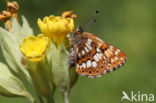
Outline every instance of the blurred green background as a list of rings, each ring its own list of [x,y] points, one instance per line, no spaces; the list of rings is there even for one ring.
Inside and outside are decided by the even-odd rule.
[[[101,12],[96,16],[97,22],[91,25],[86,31],[92,33],[96,35],[105,41],[119,48],[125,52],[128,56],[128,60],[126,64],[118,70],[105,75],[99,78],[93,78],[80,77],[76,84],[72,89],[70,96],[70,102],[73,103],[121,103],[122,92],[124,89],[130,96],[130,92],[133,91],[136,93],[139,91],[144,94],[154,93],[156,97],[156,45],[155,47],[156,41],[156,0],[54,0],[14,0],[19,3],[20,7],[19,16],[24,15],[27,19],[34,30],[34,34],[38,34],[40,32],[37,26],[37,19],[45,16],[54,15],[61,15],[62,12],[68,10],[74,10],[74,13],[78,15],[78,17],[75,21],[75,26],[79,26],[87,24],[95,10],[99,10]],[[29,101],[18,98],[9,98],[0,96],[0,103],[29,103]],[[57,103],[63,103],[63,98],[60,92],[57,90],[54,97]],[[6,9],[5,0],[0,0],[0,11]],[[3,26],[3,22],[0,22],[0,25]],[[122,102],[127,103],[127,101],[125,100]]]

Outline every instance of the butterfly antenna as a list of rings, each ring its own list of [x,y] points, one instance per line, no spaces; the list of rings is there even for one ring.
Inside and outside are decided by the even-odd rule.
[[[83,29],[87,29],[89,26],[95,22],[96,22],[95,16],[100,12],[97,10],[93,13],[92,17],[88,23],[88,24],[83,27]]]

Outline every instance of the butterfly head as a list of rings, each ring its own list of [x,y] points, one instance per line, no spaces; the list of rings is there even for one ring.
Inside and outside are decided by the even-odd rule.
[[[77,27],[77,28],[74,32],[74,34],[82,34],[83,32],[83,28],[81,27]]]
[[[88,28],[88,26],[95,22],[96,22],[95,17],[94,19],[95,15],[99,12],[97,10],[93,15],[93,16],[87,25],[86,25],[82,28],[83,27],[78,27],[73,31],[74,35],[73,33],[71,40],[71,44],[76,46],[77,45],[82,43],[86,41],[87,38],[83,36],[84,32],[84,30]]]
[[[78,26],[75,30],[73,35],[71,39],[71,44],[73,44],[75,46],[81,43],[82,43],[82,42],[84,38],[82,34],[83,34],[83,28],[79,27]]]

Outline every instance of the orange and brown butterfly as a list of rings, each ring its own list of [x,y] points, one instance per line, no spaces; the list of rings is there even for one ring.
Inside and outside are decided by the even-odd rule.
[[[85,32],[84,33],[82,28],[78,27],[74,32],[74,34],[71,39],[72,48],[71,48],[69,60],[69,68],[76,66],[76,71],[79,75],[83,76],[92,77],[97,77],[101,76],[101,75],[116,69],[123,65],[126,61],[127,57],[124,52],[123,52],[119,49],[111,45],[90,33]]]

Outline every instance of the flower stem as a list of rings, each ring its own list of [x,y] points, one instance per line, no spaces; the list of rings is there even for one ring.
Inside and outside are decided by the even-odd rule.
[[[47,98],[47,103],[55,103],[53,98]]]
[[[51,89],[51,93],[50,96],[46,98],[47,102],[48,103],[55,103],[53,96],[53,91]]]
[[[70,103],[69,100],[69,92],[67,91],[62,92],[64,93],[64,103]]]
[[[37,95],[38,99],[40,103],[44,103],[42,98],[38,93]]]

